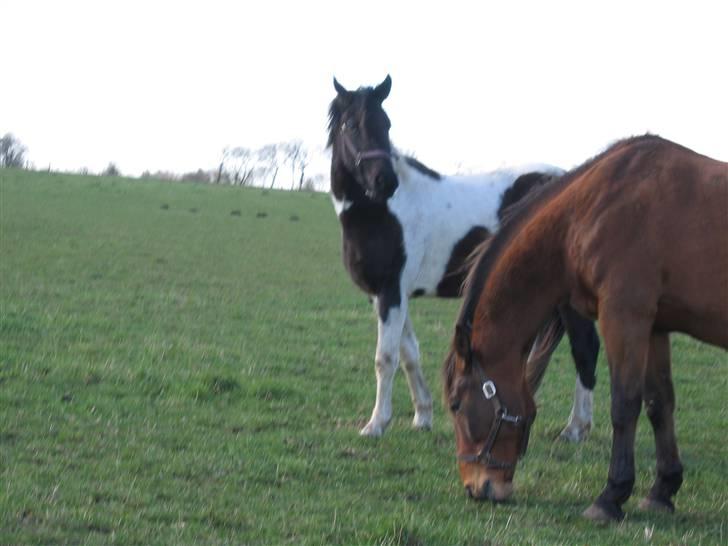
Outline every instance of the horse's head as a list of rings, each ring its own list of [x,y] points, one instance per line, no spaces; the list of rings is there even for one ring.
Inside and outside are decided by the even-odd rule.
[[[457,326],[452,349],[445,362],[444,371],[445,400],[450,410],[454,424],[459,468],[462,481],[469,496],[477,500],[505,501],[513,492],[512,481],[518,459],[524,455],[527,447],[530,426],[536,416],[536,408],[528,386],[523,376],[519,360],[522,356],[520,351],[514,351],[509,355],[502,355],[496,360],[486,356],[471,344],[470,327]]]
[[[399,183],[392,164],[393,151],[389,138],[390,121],[382,106],[391,89],[391,79],[388,75],[383,82],[374,88],[361,88],[356,91],[348,91],[334,78],[334,84],[337,94],[330,107],[329,144],[332,148],[332,183],[335,176],[343,177],[347,183],[347,198],[353,200],[360,196],[381,204],[393,195]]]

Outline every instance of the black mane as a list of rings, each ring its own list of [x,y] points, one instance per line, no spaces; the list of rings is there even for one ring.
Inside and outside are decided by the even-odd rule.
[[[442,177],[440,173],[428,167],[418,160],[413,157],[405,156],[404,158],[407,164],[422,174],[439,181]]]
[[[476,308],[482,291],[493,267],[502,252],[527,220],[538,210],[556,196],[595,163],[607,155],[627,145],[635,143],[652,143],[664,141],[660,136],[648,134],[640,136],[627,138],[616,142],[599,154],[579,166],[552,180],[531,192],[506,210],[503,216],[503,224],[493,237],[484,243],[475,253],[472,266],[463,286],[464,299],[456,324],[465,327],[468,332],[471,328]]]

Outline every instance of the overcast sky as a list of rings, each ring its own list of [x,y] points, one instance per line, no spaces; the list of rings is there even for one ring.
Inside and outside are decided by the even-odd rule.
[[[393,124],[391,134],[394,144],[440,171],[489,169],[519,163],[546,162],[566,167],[576,165],[618,138],[650,130],[715,158],[728,160],[728,9],[725,2],[555,1],[444,2],[347,1],[219,1],[181,2],[0,0],[0,38],[3,48],[0,75],[0,133],[11,132],[28,147],[28,158],[39,168],[100,170],[113,160],[126,175],[149,170],[185,171],[215,167],[225,146],[259,147],[267,143],[298,139],[319,156],[312,169],[328,172],[324,153],[328,105],[334,95],[332,76],[349,88],[375,84],[391,73],[394,87],[385,105]]]

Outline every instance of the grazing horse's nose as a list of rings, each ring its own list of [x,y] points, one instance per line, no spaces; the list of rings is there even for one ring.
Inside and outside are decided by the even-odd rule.
[[[490,481],[488,479],[482,486],[479,490],[474,490],[474,487],[470,484],[465,486],[465,488],[469,498],[476,500],[484,500],[488,499],[491,487]]]

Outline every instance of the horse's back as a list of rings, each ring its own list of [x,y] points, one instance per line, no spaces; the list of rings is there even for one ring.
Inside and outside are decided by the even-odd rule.
[[[677,153],[672,164],[667,167],[658,189],[665,189],[666,213],[659,224],[661,233],[656,234],[662,244],[663,294],[658,305],[658,324],[675,325],[681,330],[705,341],[728,347],[728,165],[683,149]]]
[[[400,180],[400,188],[388,202],[388,207],[402,228],[405,254],[407,259],[402,276],[402,290],[411,294],[444,297],[459,297],[467,258],[482,241],[497,231],[499,224],[499,211],[506,192],[520,175],[531,171],[531,167],[518,167],[471,175],[430,176],[420,169],[413,168],[407,161],[401,159],[395,162],[395,170]],[[556,167],[545,167],[551,172],[560,172]]]
[[[615,298],[614,292],[637,303],[640,299],[656,308],[656,327],[667,331],[678,330],[715,344],[728,346],[728,164],[708,158],[668,141],[655,137],[652,141],[638,141],[597,163],[570,190],[584,209],[576,213],[580,219],[570,235],[578,240],[580,271],[595,288],[597,299]]]

